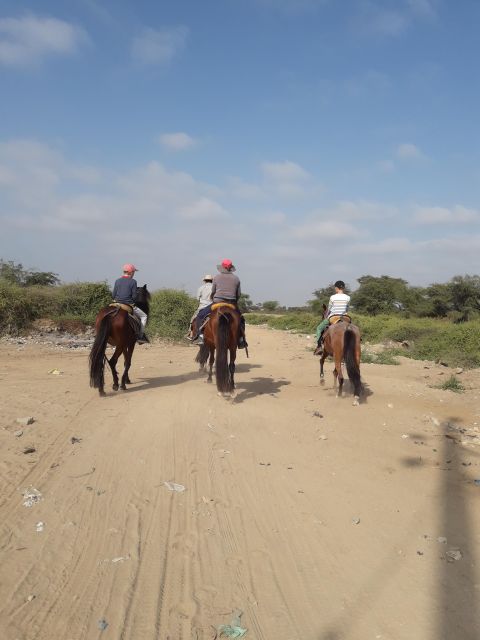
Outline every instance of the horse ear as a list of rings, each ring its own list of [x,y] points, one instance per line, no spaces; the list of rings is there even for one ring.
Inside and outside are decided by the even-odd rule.
[[[327,307],[325,303],[323,303],[322,308],[323,306],[323,311],[326,311],[327,309]]]

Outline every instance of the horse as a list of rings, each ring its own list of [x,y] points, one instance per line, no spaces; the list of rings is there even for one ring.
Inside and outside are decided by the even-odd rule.
[[[240,314],[238,310],[233,304],[225,303],[212,304],[210,317],[203,329],[204,341],[200,348],[195,360],[200,364],[200,370],[204,370],[207,360],[209,360],[209,369],[207,382],[212,383],[212,371],[216,353],[216,383],[219,394],[233,394],[235,386],[234,378],[236,354],[240,329]],[[248,358],[248,349],[246,352]]]
[[[342,359],[345,363],[348,376],[354,388],[354,398],[353,405],[358,406],[362,386],[360,374],[360,359],[361,355],[360,336],[360,331],[358,327],[345,319],[341,319],[337,322],[329,326],[324,334],[323,352],[320,359],[320,380],[322,385],[324,382],[324,373],[323,368],[325,359],[330,355],[334,358],[335,368],[333,372],[334,378],[334,385],[336,388],[338,383],[337,397],[341,396],[342,392],[344,379],[342,369]]]
[[[140,322],[132,318],[127,310],[118,306],[108,306],[101,309],[97,315],[95,323],[96,337],[89,356],[90,386],[94,388],[98,388],[100,396],[105,396],[104,387],[104,372],[105,360],[109,363],[113,378],[113,390],[117,391],[119,387],[119,378],[116,369],[117,362],[122,352],[124,356],[124,369],[120,384],[120,389],[127,390],[126,384],[131,384],[128,374],[138,334],[139,327],[134,323]],[[146,284],[142,287],[137,288],[137,292],[135,304],[148,315],[149,309],[150,294]],[[113,345],[115,350],[111,358],[106,358],[105,353],[107,344]]]

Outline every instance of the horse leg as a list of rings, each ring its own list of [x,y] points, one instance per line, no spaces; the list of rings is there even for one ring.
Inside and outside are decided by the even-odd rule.
[[[320,359],[320,383],[323,384],[324,384],[325,380],[324,379],[324,363],[326,359],[327,355],[324,348],[324,350]]]
[[[212,381],[212,374],[213,366],[215,358],[215,351],[214,347],[211,347],[210,350],[209,365],[209,369],[207,381],[209,383],[213,382]]]
[[[112,356],[108,361],[112,372],[113,380],[113,390],[117,391],[119,387],[119,381],[118,374],[116,369],[116,365],[121,354],[122,354],[123,348],[119,346],[116,346],[115,350]]]
[[[120,388],[123,390],[127,390],[126,383],[130,383],[128,372],[130,368],[131,364],[132,357],[135,345],[135,341],[131,346],[126,347],[124,354],[124,371],[122,376]]]
[[[342,395],[344,379],[343,375],[342,366],[341,355],[336,357],[336,361],[335,370],[337,375],[338,381],[338,388],[337,392],[336,397],[341,397]]]
[[[235,386],[234,380],[235,368],[236,352],[236,348],[231,348],[230,351],[230,361],[229,365],[230,379],[230,388],[233,393]]]

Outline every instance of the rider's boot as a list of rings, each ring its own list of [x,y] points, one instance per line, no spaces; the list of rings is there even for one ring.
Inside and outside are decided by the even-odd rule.
[[[150,343],[150,341],[144,332],[142,332],[142,333],[137,339],[137,343],[140,345],[147,343]]]

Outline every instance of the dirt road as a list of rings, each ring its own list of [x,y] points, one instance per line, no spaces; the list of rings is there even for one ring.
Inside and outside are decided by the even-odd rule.
[[[194,347],[156,345],[137,348],[131,372],[132,385],[128,392],[111,392],[102,400],[88,385],[86,349],[74,352],[35,345],[0,344],[1,421],[0,426],[0,637],[4,640],[212,640],[221,624],[229,624],[239,609],[246,640],[472,640],[480,638],[480,508],[480,437],[479,370],[459,374],[467,390],[460,395],[433,387],[452,373],[443,366],[401,359],[401,366],[361,365],[367,394],[360,407],[352,407],[351,396],[335,399],[330,363],[324,387],[318,384],[318,360],[311,355],[311,339],[258,327],[249,327],[250,360],[239,354],[236,400],[221,399],[193,364]],[[42,496],[28,508],[23,492],[35,488]],[[183,484],[184,492],[171,491],[164,482]],[[32,425],[20,426],[16,418],[34,416]]]

